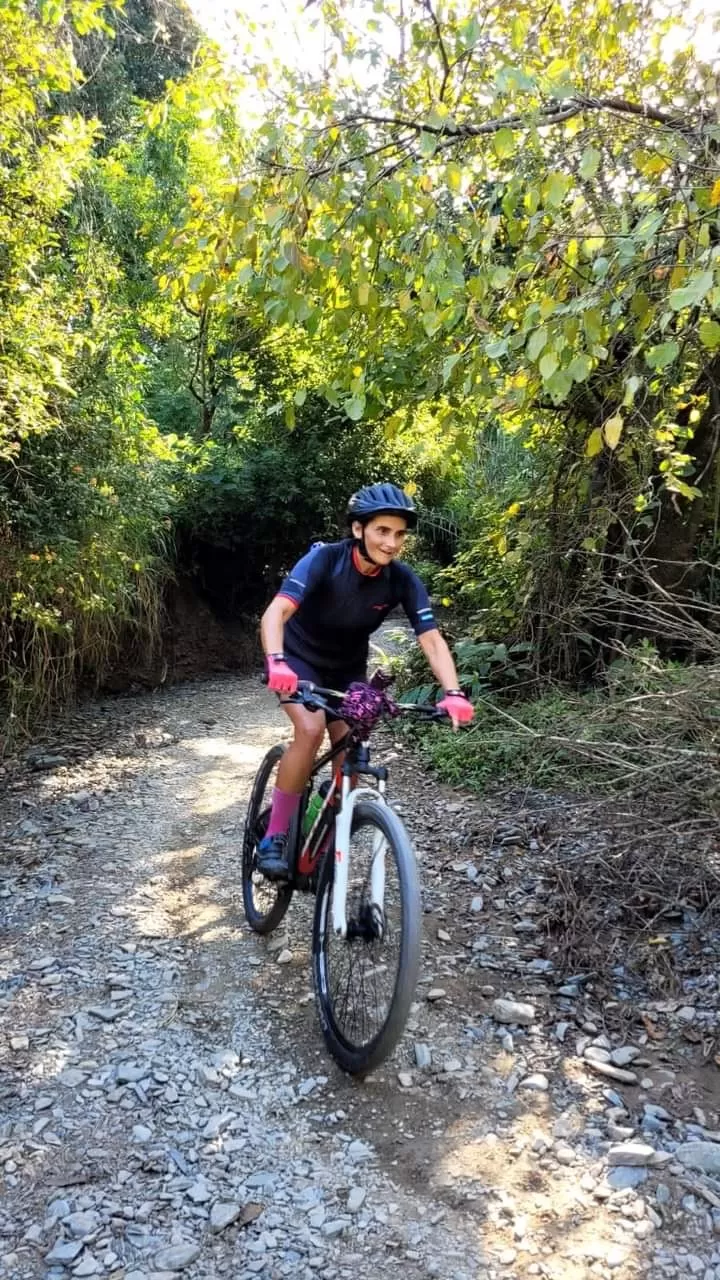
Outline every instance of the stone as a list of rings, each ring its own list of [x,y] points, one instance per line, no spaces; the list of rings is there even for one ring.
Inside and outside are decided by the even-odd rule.
[[[83,1250],[83,1245],[81,1241],[66,1241],[61,1238],[57,1240],[50,1252],[45,1256],[45,1260],[50,1264],[58,1263],[64,1265],[68,1265],[74,1261],[80,1254]]]
[[[186,1190],[185,1194],[193,1203],[198,1205],[206,1203],[211,1199],[211,1193],[206,1183],[202,1179],[194,1183]]]
[[[76,1238],[81,1238],[90,1235],[97,1230],[100,1224],[100,1217],[95,1211],[80,1211],[72,1213],[63,1219],[63,1224],[72,1236]]]
[[[436,1002],[442,999],[446,996],[446,990],[440,987],[434,987],[429,990],[426,997],[429,1002]]]
[[[409,1072],[401,1072],[398,1073],[398,1081],[402,1088],[410,1088],[413,1084],[413,1075]]]
[[[583,1059],[586,1066],[596,1074],[606,1078],[612,1079],[620,1083],[630,1084],[637,1084],[638,1078],[635,1073],[615,1066],[608,1062],[602,1062],[591,1059]]]
[[[540,1092],[547,1092],[549,1088],[549,1082],[547,1077],[541,1073],[533,1073],[524,1078],[520,1083],[518,1087],[521,1089],[528,1089]]]
[[[363,1163],[374,1159],[374,1153],[368,1145],[357,1138],[349,1144],[346,1154],[349,1162],[353,1164]]]
[[[563,1166],[569,1166],[575,1163],[576,1159],[576,1153],[574,1148],[563,1142],[557,1142],[553,1148],[553,1152],[556,1160]]]
[[[476,895],[471,899],[470,909],[472,913],[480,913],[484,907],[484,899],[482,895]]]
[[[239,1217],[242,1211],[242,1206],[234,1202],[228,1202],[218,1201],[211,1207],[210,1218],[210,1228],[213,1233],[220,1233],[235,1222]]]
[[[366,1189],[359,1187],[352,1187],[348,1195],[347,1204],[347,1211],[355,1215],[362,1207],[366,1198]]]
[[[420,1043],[416,1043],[414,1047],[414,1053],[416,1065],[419,1069],[430,1068],[432,1059],[430,1049],[426,1044]]]
[[[610,1063],[610,1052],[603,1047],[595,1045],[589,1045],[584,1051],[583,1056],[586,1060],[604,1063]]]
[[[29,1050],[29,1037],[26,1035],[19,1035],[10,1038],[10,1047],[13,1052],[19,1052]]]
[[[132,1133],[133,1141],[137,1143],[146,1143],[152,1140],[153,1134],[153,1130],[143,1124],[138,1124],[133,1127]]]
[[[619,1047],[611,1051],[610,1060],[614,1066],[622,1068],[627,1066],[641,1054],[641,1050],[634,1046],[627,1045]]]
[[[344,1233],[348,1225],[346,1219],[334,1219],[324,1223],[321,1229],[323,1236],[329,1239],[336,1238]]]
[[[494,1020],[504,1024],[514,1024],[522,1026],[530,1026],[536,1019],[535,1009],[533,1005],[504,998],[497,998],[492,1002],[491,1011]]]
[[[648,1144],[639,1142],[626,1142],[617,1145],[611,1146],[607,1153],[608,1165],[613,1166],[625,1166],[630,1167],[647,1166],[654,1163],[656,1153],[654,1148]]]
[[[57,1080],[62,1086],[69,1088],[76,1088],[83,1084],[87,1078],[87,1072],[81,1070],[76,1068],[69,1068],[58,1075]]]
[[[218,1137],[229,1125],[235,1117],[234,1113],[229,1111],[224,1113],[212,1115],[207,1122],[202,1131],[203,1137],[210,1140]]]
[[[156,1270],[172,1272],[184,1269],[197,1259],[201,1251],[199,1245],[192,1243],[174,1245],[160,1250],[155,1255],[153,1260]]]
[[[705,1173],[713,1176],[720,1177],[720,1144],[702,1141],[690,1141],[679,1146],[674,1153],[676,1160],[686,1168]]]
[[[89,1006],[86,1012],[99,1020],[106,1023],[111,1023],[115,1021],[125,1012],[124,1008],[114,1005],[106,1005],[102,1006]]]
[[[640,1166],[617,1166],[610,1169],[606,1178],[607,1184],[615,1190],[624,1190],[637,1187],[647,1179],[647,1168]]]
[[[79,1263],[72,1268],[72,1272],[73,1276],[82,1278],[96,1275],[104,1269],[101,1265],[91,1253],[86,1251]]]
[[[116,1073],[116,1079],[119,1084],[133,1083],[141,1080],[148,1075],[148,1069],[143,1066],[139,1066],[129,1062],[119,1064],[117,1068]]]
[[[283,948],[277,956],[277,963],[280,965],[285,965],[291,963],[293,958],[292,951],[288,948]]]

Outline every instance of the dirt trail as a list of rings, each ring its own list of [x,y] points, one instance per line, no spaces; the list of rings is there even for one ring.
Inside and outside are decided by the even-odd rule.
[[[416,841],[422,864],[426,913],[423,975],[407,1034],[392,1062],[362,1085],[341,1075],[323,1053],[309,986],[310,901],[294,902],[287,925],[288,965],[244,925],[239,882],[239,834],[252,775],[286,722],[256,679],[229,678],[88,706],[24,761],[5,765],[0,889],[3,923],[0,983],[0,1274],[10,1277],[167,1276],[355,1277],[358,1272],[465,1280],[535,1276],[564,1280],[613,1275],[720,1278],[720,1120],[716,1067],[688,1066],[687,1050],[634,1033],[622,1039],[591,1012],[582,979],[560,985],[533,934],[533,850],[540,822],[529,809],[484,807],[434,783],[388,738],[381,749],[393,768],[391,792]],[[530,1026],[498,1023],[494,1001],[502,996],[534,1005]],[[687,1163],[682,1150],[693,1142],[704,1150]]]

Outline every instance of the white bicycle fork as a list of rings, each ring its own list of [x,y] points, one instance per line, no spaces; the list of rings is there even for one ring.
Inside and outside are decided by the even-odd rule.
[[[384,781],[380,781],[377,788],[363,787],[351,789],[349,776],[342,776],[341,807],[336,819],[335,832],[335,865],[332,904],[332,922],[335,935],[342,938],[347,937],[347,899],[350,865],[350,836],[355,805],[364,798],[370,798],[376,803],[386,804],[384,792]],[[374,915],[381,927],[384,920],[385,856],[387,842],[381,831],[376,830],[373,839],[371,878],[371,907]]]

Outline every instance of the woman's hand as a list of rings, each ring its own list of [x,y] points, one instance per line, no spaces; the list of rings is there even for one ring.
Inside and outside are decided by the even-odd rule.
[[[298,678],[296,674],[282,658],[270,656],[266,657],[268,678],[268,687],[271,691],[281,694],[294,694],[298,687]]]
[[[460,725],[471,722],[474,715],[474,709],[472,703],[459,691],[445,692],[444,698],[437,703],[438,708],[446,712],[452,721],[453,731],[457,730]]]

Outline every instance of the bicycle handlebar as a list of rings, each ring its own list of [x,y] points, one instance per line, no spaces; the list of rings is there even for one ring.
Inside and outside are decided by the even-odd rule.
[[[298,705],[312,706],[316,709],[335,711],[338,709],[328,704],[327,699],[331,698],[340,701],[345,697],[345,692],[317,686],[313,682],[299,680],[297,692],[281,699],[281,702]],[[445,720],[450,718],[447,711],[431,703],[420,704],[399,702],[394,704],[403,714],[415,714],[424,716],[429,719]],[[267,673],[262,675],[262,683],[267,685],[268,681]]]

